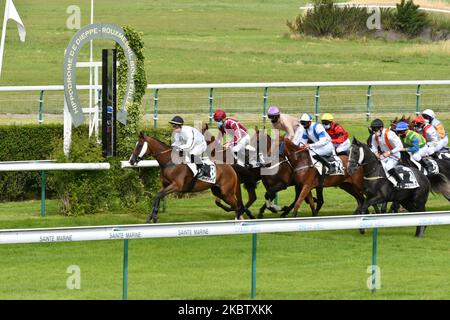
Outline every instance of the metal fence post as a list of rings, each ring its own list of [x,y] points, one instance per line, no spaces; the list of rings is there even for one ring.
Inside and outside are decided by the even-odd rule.
[[[41,171],[41,217],[45,217],[46,213],[45,203],[45,199],[46,181],[46,173],[45,171]]]
[[[420,113],[420,98],[421,94],[420,89],[421,85],[418,85],[416,91],[416,115],[419,115]]]
[[[315,121],[318,122],[319,116],[320,115],[319,110],[319,106],[320,90],[320,86],[317,86],[315,97]]]
[[[263,125],[265,129],[266,120],[267,116],[266,111],[267,113],[267,105],[268,91],[268,87],[266,87],[264,88],[263,105]]]
[[[125,239],[124,241],[124,245],[123,264],[123,287],[122,298],[123,300],[127,300],[127,292],[128,268],[128,239]]]
[[[368,86],[367,95],[367,106],[366,121],[368,121],[370,120],[371,112],[371,85]]]
[[[256,263],[257,243],[257,234],[255,233],[253,234],[252,235],[252,263],[251,282],[251,298],[254,299],[256,298]]]
[[[39,124],[42,124],[43,122],[43,100],[44,90],[42,90],[40,91],[39,106],[39,116],[38,120]]]
[[[376,284],[377,286],[376,279],[376,273],[377,253],[377,228],[374,228],[373,230],[372,257],[372,293],[375,293],[376,289]]]
[[[159,89],[155,89],[154,98],[154,113],[153,117],[154,123],[154,128],[157,128],[158,114],[158,95]]]
[[[213,88],[210,88],[209,93],[209,125],[213,124],[212,123],[213,115]]]

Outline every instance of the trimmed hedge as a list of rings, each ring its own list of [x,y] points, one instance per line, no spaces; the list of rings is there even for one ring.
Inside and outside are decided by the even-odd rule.
[[[50,160],[53,149],[53,141],[63,139],[63,125],[43,124],[41,125],[10,125],[0,126],[0,161],[40,160]],[[13,201],[31,199],[36,199],[40,197],[40,172],[0,172],[0,201]],[[51,196],[53,190],[49,190]]]
[[[135,208],[142,212],[144,205],[146,211],[150,200],[160,188],[159,173],[159,168],[120,169],[120,160],[126,160],[120,157],[116,159],[107,159],[112,165],[112,169],[108,171],[53,171],[48,174],[48,181],[46,193],[47,197],[58,197],[61,201],[61,213],[72,214],[92,213],[108,209],[114,204],[121,207]],[[81,162],[106,161],[101,155],[101,147],[95,143],[93,139],[88,139],[87,134],[88,130],[86,126],[82,126],[73,130],[73,140],[70,158],[65,160],[62,153],[63,133],[63,125],[55,124],[35,125],[10,125],[0,126],[0,161],[41,160],[56,160],[60,162]],[[17,201],[35,199],[40,199],[40,188],[41,180],[39,172],[0,172],[0,201]],[[171,133],[169,129],[144,129],[145,133],[167,142],[170,141]],[[132,151],[131,147],[127,156],[131,155]],[[68,200],[73,200],[69,205]]]

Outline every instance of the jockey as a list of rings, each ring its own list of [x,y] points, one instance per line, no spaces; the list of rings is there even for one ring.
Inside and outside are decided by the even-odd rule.
[[[295,132],[299,126],[299,123],[297,119],[287,114],[281,114],[279,109],[275,106],[271,106],[268,111],[268,117],[271,121],[272,125],[274,129],[282,130],[286,132],[285,137],[291,140],[294,138]]]
[[[448,143],[448,134],[445,129],[442,123],[437,119],[436,118],[434,111],[430,109],[427,109],[422,112],[422,117],[430,124],[435,128],[439,135],[440,139],[441,139],[437,148],[439,150],[443,149],[443,148],[447,147]]]
[[[440,139],[441,141],[439,134],[431,124],[427,124],[425,118],[421,116],[416,116],[412,121],[414,125],[414,130],[420,134],[426,139],[429,151],[428,155],[433,155],[434,153],[439,151],[441,146]]]
[[[183,151],[183,163],[187,164],[193,172],[195,177],[201,173],[203,165],[201,158],[202,153],[206,151],[207,147],[207,144],[204,137],[198,129],[185,125],[184,124],[184,120],[179,116],[175,116],[168,122],[172,125],[173,131],[173,141],[172,145],[175,151]]]
[[[302,136],[296,135],[293,142],[298,145],[303,144],[305,148],[309,149],[310,155],[315,159],[320,161],[324,165],[328,168],[330,168],[329,163],[321,156],[331,156],[335,154],[335,153],[331,138],[326,131],[324,127],[320,124],[312,121],[312,116],[306,113],[300,117],[300,123],[304,130]],[[308,140],[310,140],[314,143],[308,144]]]
[[[388,128],[384,128],[384,124],[382,120],[378,119],[374,119],[371,124],[371,130],[373,131],[372,142],[371,150],[381,162],[382,165],[388,179],[392,176],[396,180],[397,184],[396,186],[400,188],[402,187],[402,180],[398,174],[395,170],[395,167],[398,163],[400,159],[400,151],[404,149],[404,148],[400,139],[395,133]]]
[[[218,138],[219,144],[226,132],[229,136],[233,136],[233,140],[228,142],[223,145],[224,149],[231,147],[231,149],[234,154],[236,159],[245,159],[245,149],[250,143],[250,137],[248,133],[246,128],[239,122],[231,118],[228,118],[223,110],[219,109],[214,113],[213,119],[217,122],[217,125],[222,135]]]
[[[322,116],[321,121],[326,131],[330,136],[332,140],[332,143],[338,155],[343,154],[348,154],[351,144],[349,139],[348,134],[340,124],[334,122],[334,118],[332,114],[326,113]]]
[[[273,128],[284,131],[285,133],[284,137],[293,140],[295,133],[297,129],[300,125],[297,119],[287,114],[281,114],[279,109],[275,106],[271,106],[268,111],[268,117],[271,121]],[[280,155],[283,155],[284,151],[284,141],[280,143],[279,150]]]
[[[414,160],[421,163],[422,158],[426,157],[429,152],[426,142],[425,138],[416,132],[409,129],[407,122],[399,122],[396,126],[396,131],[404,147],[402,151],[409,152]]]

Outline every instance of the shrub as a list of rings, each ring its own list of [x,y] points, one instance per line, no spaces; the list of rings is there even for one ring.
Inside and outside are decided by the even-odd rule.
[[[0,161],[42,160],[50,160],[53,146],[50,142],[58,139],[62,139],[63,133],[63,126],[52,124],[33,125],[10,125],[0,126]],[[33,172],[19,171],[17,172],[0,172],[0,201],[13,201],[33,199],[38,199],[40,196],[40,182],[41,184],[40,172]],[[50,187],[47,194],[50,196],[54,193]]]
[[[396,5],[397,9],[396,13],[394,15],[394,28],[412,37],[418,35],[423,29],[423,28],[429,24],[426,13],[419,10],[420,5],[415,5],[412,0],[404,1],[406,0],[401,0],[401,3]]]
[[[287,21],[287,25],[293,34],[302,34],[316,36],[323,36],[342,37],[348,35],[358,34],[367,32],[366,22],[369,16],[365,8],[355,7],[335,7],[333,0],[316,0],[313,9],[307,10],[306,15],[299,15],[293,22]]]

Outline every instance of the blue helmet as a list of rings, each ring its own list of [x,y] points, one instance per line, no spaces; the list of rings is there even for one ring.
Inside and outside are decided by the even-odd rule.
[[[409,127],[407,123],[402,121],[402,122],[397,123],[396,128],[397,133],[399,131],[405,131],[409,129]]]

